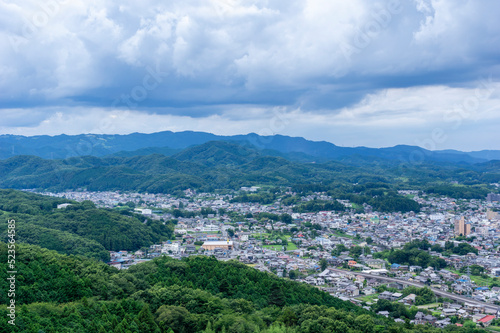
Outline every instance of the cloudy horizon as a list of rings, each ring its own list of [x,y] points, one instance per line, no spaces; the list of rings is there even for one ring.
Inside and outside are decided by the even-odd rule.
[[[111,1],[87,2],[80,0],[6,1],[0,1],[0,135],[119,134],[193,130],[223,135],[254,133],[265,135],[279,134],[335,143],[340,146],[388,147],[400,144],[417,145],[431,150],[454,149],[468,151],[500,148],[498,132],[500,125],[500,24],[497,19],[500,3],[493,0],[469,1],[436,0],[388,1],[353,0],[348,2],[337,0],[196,0],[165,3],[155,0],[138,3],[129,0],[118,3]]]

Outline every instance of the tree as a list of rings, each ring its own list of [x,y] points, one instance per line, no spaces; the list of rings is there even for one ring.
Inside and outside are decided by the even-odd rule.
[[[158,333],[161,331],[160,330],[154,319],[152,315],[148,304],[145,304],[139,313],[137,317],[138,322],[139,320],[141,332],[148,333]]]
[[[365,239],[365,240],[367,244],[372,244],[373,242],[373,240],[370,236]]]
[[[292,308],[289,307],[285,307],[282,311],[282,313],[278,319],[278,321],[282,322],[288,327],[296,325],[298,318],[295,312]]]
[[[230,238],[234,237],[235,233],[234,229],[227,229],[227,234],[228,232],[229,237],[232,237]]]
[[[365,333],[369,333],[373,332],[374,322],[373,318],[371,316],[367,315],[361,315],[357,317],[356,316],[355,322],[356,326],[360,329],[360,331]]]
[[[162,330],[165,331],[169,328],[175,332],[182,333],[186,333],[196,331],[196,324],[192,317],[192,315],[185,307],[176,306],[162,305],[156,312],[157,317],[157,321],[158,321]]]
[[[363,252],[363,248],[359,246],[355,246],[350,249],[350,255],[354,257],[354,258],[358,258],[362,253]]]
[[[338,255],[343,252],[347,251],[349,249],[343,244],[337,244],[335,250],[332,251],[332,255]]]
[[[285,214],[280,215],[280,218],[281,222],[285,223],[286,224],[291,224],[293,220],[291,215],[285,213]]]
[[[204,332],[202,333],[214,333],[216,332],[212,329],[212,325],[211,321],[208,321],[207,325]]]
[[[274,282],[271,287],[269,299],[269,305],[275,305],[279,307],[282,307],[285,303],[285,295],[281,286],[278,282]]]
[[[322,258],[319,263],[321,268],[321,271],[323,271],[327,269],[328,265],[328,263],[326,259],[324,258]]]

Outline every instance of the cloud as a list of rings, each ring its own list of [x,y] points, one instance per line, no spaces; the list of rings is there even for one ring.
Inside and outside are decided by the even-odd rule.
[[[303,116],[356,128],[363,126],[371,131],[389,126],[424,128],[442,120],[442,113],[475,87],[479,78],[490,76],[498,82],[500,51],[500,27],[496,15],[500,8],[496,1],[416,0],[412,1],[392,0],[211,0],[169,1],[149,0],[141,2],[104,0],[99,2],[56,0],[41,2],[22,0],[0,4],[0,103],[9,117],[0,121],[0,128],[19,131],[55,131],[54,123],[70,124],[76,110],[104,118],[117,112],[135,119],[162,119],[177,124],[182,120],[197,128],[198,121],[217,129],[217,121],[242,130],[256,128],[264,113],[279,107],[302,123]],[[11,110],[23,110],[37,115],[31,122],[19,116],[18,129]],[[83,115],[80,132],[96,129],[90,120]],[[132,127],[132,123],[122,120],[122,130],[141,131]],[[494,107],[495,97],[482,102],[488,110]],[[49,123],[38,125],[42,113]],[[356,143],[369,137],[365,132]],[[152,73],[162,73],[157,81]]]
[[[35,117],[26,123],[20,122],[30,113],[30,109],[9,110],[10,120],[0,126],[0,133],[8,133],[28,135],[49,134],[54,135],[63,133],[70,134],[88,133],[107,134],[125,134],[133,132],[151,133],[161,131],[206,131],[222,135],[231,135],[253,132],[263,135],[281,134],[304,137],[316,140],[326,140],[342,145],[359,145],[382,147],[403,144],[426,146],[437,130],[444,139],[433,143],[430,149],[465,149],[469,150],[494,149],[498,141],[492,140],[497,134],[497,125],[500,120],[500,83],[484,79],[469,88],[453,88],[445,86],[432,86],[386,89],[368,95],[358,103],[340,110],[319,110],[311,111],[288,107],[240,105],[220,106],[218,114],[203,107],[190,111],[198,116],[156,112],[153,108],[146,112],[135,110],[110,110],[106,108],[84,108],[80,107],[38,110]],[[481,128],[480,136],[472,134]]]

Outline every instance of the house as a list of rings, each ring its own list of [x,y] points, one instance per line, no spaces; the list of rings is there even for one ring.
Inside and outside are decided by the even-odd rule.
[[[108,265],[116,268],[120,270],[121,268],[122,270],[122,262],[113,261],[113,262],[108,263]]]
[[[233,241],[207,241],[203,243],[202,248],[206,250],[213,250],[217,248],[227,250],[233,250]]]
[[[394,301],[398,299],[401,297],[402,297],[403,294],[401,293],[394,293],[390,296],[390,300],[393,301]]]
[[[196,246],[192,245],[186,245],[185,248],[185,252],[188,253],[192,253],[196,252]]]
[[[456,315],[457,313],[456,309],[452,308],[442,309],[442,314],[446,317],[448,317]]]
[[[495,318],[496,317],[492,315],[488,315],[478,320],[477,322],[483,324],[484,327],[488,327],[492,322]]]
[[[387,311],[380,311],[376,314],[384,316],[388,318],[389,316],[389,312]]]
[[[400,302],[406,305],[410,305],[414,304],[416,297],[416,295],[414,294],[410,294],[408,295],[399,301]]]
[[[379,299],[383,299],[390,300],[392,296],[392,293],[388,291],[386,291],[382,292],[379,296]]]
[[[350,296],[358,296],[359,294],[359,289],[353,285],[349,285],[345,290],[346,294]]]
[[[387,284],[387,286],[390,288],[394,288],[399,290],[403,290],[404,289],[404,285],[400,283],[395,282],[392,282]]]
[[[424,313],[423,313],[419,311],[419,312],[416,313],[415,318],[414,320],[415,324],[421,324],[425,323],[424,318],[425,317]]]
[[[399,269],[401,265],[400,265],[396,263],[395,263],[391,265],[391,271],[394,271],[399,270]]]
[[[435,321],[434,325],[439,328],[443,328],[451,324],[451,322],[450,318],[446,318],[442,320]]]
[[[430,315],[426,315],[426,317],[425,315],[423,319],[425,323],[426,322],[433,324],[435,323],[437,319],[434,316]]]
[[[371,268],[380,269],[385,268],[385,261],[381,259],[368,259],[365,261],[366,265],[370,266]]]
[[[164,244],[161,249],[161,253],[165,253],[163,254],[170,253],[178,253],[180,250],[180,243],[176,242],[169,244]]]
[[[373,287],[369,286],[363,289],[363,293],[366,295],[370,295],[376,293],[376,291]]]

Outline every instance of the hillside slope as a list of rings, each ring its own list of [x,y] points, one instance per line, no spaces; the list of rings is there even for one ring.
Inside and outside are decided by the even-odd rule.
[[[123,215],[115,211],[103,209],[97,209],[91,201],[79,203],[68,200],[11,190],[0,190],[0,216],[3,220],[12,219],[16,220],[16,239],[20,242],[38,245],[67,254],[83,255],[109,261],[109,251],[130,250],[137,250],[144,246],[148,246],[171,237],[173,233],[173,228],[170,224],[165,225],[158,221],[149,220],[144,224],[144,218],[134,214]],[[61,209],[55,208],[62,203],[72,203],[68,207]],[[0,237],[6,239],[6,229],[1,229]]]
[[[0,305],[0,332],[114,332],[118,333],[171,332],[194,333],[198,332],[267,333],[393,332],[441,332],[431,327],[415,326],[408,324],[397,324],[389,319],[367,311],[348,302],[344,302],[316,288],[263,273],[237,262],[220,262],[210,257],[190,257],[180,261],[165,257],[134,266],[125,271],[119,271],[95,260],[63,255],[36,246],[18,245],[17,251],[18,287],[16,302],[18,309],[15,326],[8,325],[7,305]],[[6,269],[7,244],[0,242],[0,290],[7,290]],[[465,328],[451,327],[444,331],[466,332]],[[0,293],[0,304],[6,304],[8,300],[5,293]],[[408,312],[404,315],[411,317],[415,315]],[[475,333],[482,330],[466,330]]]

